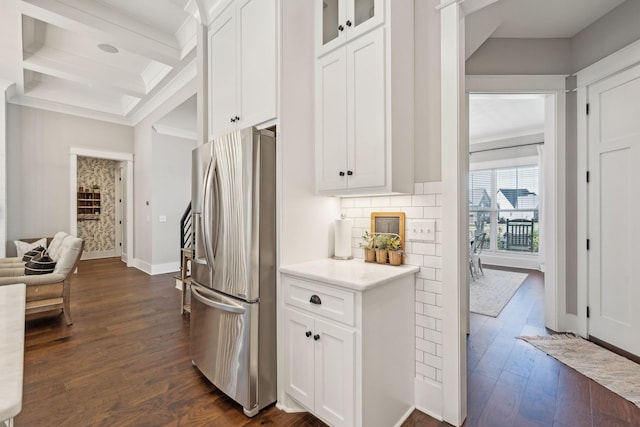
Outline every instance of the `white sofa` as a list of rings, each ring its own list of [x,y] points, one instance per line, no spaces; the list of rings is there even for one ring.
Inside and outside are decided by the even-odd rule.
[[[67,325],[72,325],[70,310],[70,291],[71,279],[82,253],[84,245],[84,240],[60,231],[53,238],[47,249],[48,254],[56,263],[54,271],[50,273],[38,275],[25,275],[25,265],[19,258],[7,258],[0,260],[0,286],[9,284],[22,283],[27,284],[26,297],[26,315],[44,312],[61,310],[64,315]]]

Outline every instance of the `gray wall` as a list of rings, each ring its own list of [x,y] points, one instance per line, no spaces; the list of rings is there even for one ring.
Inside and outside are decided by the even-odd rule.
[[[503,75],[572,74],[615,52],[623,47],[640,39],[640,1],[628,0],[571,39],[490,39],[466,61],[467,75]],[[567,227],[565,233],[567,242],[566,303],[567,313],[577,314],[577,231],[576,226],[578,211],[576,196],[577,178],[577,110],[575,93],[570,91],[567,95],[566,134],[566,211],[565,215]],[[569,77],[567,81],[567,89],[573,89],[575,85],[575,78]]]
[[[179,224],[181,217],[191,198],[191,154],[196,145],[196,141],[166,135],[154,134],[152,150],[152,198],[153,204],[151,209],[152,221],[152,261],[154,265],[180,262]],[[166,216],[166,222],[159,222],[159,216]]]
[[[133,129],[130,127],[48,111],[9,104],[7,114],[7,240],[11,242],[19,238],[52,236],[58,231],[70,231],[70,214],[69,210],[70,200],[70,147],[133,153]]]
[[[148,273],[153,273],[153,224],[152,220],[154,216],[153,171],[154,135],[153,124],[196,93],[198,80],[194,78],[179,91],[135,126],[134,133],[135,146],[134,179],[134,265]],[[179,245],[174,248],[177,257],[179,253]],[[171,174],[175,170],[171,169]]]

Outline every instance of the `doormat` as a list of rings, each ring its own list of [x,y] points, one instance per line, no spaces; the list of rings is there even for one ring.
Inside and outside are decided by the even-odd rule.
[[[528,275],[524,273],[484,268],[484,275],[474,280],[470,284],[470,311],[479,314],[495,317],[497,317],[519,288]]]
[[[640,408],[640,365],[622,356],[616,354],[580,337],[570,334],[557,334],[549,336],[524,336],[518,337],[589,378],[600,384],[634,404]]]

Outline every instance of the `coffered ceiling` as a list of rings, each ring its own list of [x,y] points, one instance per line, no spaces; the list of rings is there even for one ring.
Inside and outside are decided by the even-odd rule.
[[[9,102],[29,106],[127,124],[135,124],[170,94],[196,75],[196,54],[197,30],[200,22],[208,24],[211,18],[232,0],[0,0],[0,83],[16,83],[9,91]],[[570,37],[621,3],[621,0],[466,0],[462,4],[469,14],[467,27],[468,45],[474,50],[489,37]]]
[[[166,98],[165,92],[175,90],[175,86],[196,76],[196,49],[200,10],[209,11],[229,1],[214,0],[2,0],[2,12],[0,16],[0,79],[16,84],[9,94],[9,102],[128,124],[136,124],[154,104]]]

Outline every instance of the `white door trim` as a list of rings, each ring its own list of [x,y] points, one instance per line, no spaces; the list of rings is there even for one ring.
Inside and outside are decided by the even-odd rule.
[[[442,241],[442,257],[443,261],[442,278],[443,285],[442,336],[442,419],[455,426],[461,426],[467,415],[466,334],[468,304],[466,296],[466,282],[468,267],[468,215],[467,188],[468,155],[460,155],[468,152],[468,139],[465,135],[466,124],[464,119],[466,110],[464,44],[465,19],[459,1],[443,1],[440,6],[441,74],[441,148],[443,209],[442,214],[443,234],[448,237]]]
[[[566,242],[563,234],[555,232],[566,228],[564,189],[566,180],[565,169],[565,116],[566,104],[565,75],[550,75],[548,76],[466,76],[466,93],[543,93],[551,96],[546,103],[547,107],[554,106],[554,117],[545,117],[545,123],[555,123],[555,129],[545,129],[545,138],[552,137],[545,144],[545,200],[549,209],[545,217],[545,241],[548,245],[545,249],[545,326],[557,331],[566,329],[566,297],[566,269],[565,265],[566,253]]]
[[[70,147],[70,185],[69,189],[70,211],[70,233],[77,236],[77,202],[76,198],[77,184],[77,157],[80,156],[98,158],[126,162],[126,187],[125,191],[126,203],[126,216],[125,220],[126,232],[126,260],[127,266],[131,266],[133,250],[133,154],[129,153],[105,151],[78,147]]]
[[[577,81],[577,171],[577,296],[577,333],[584,337],[588,337],[588,326],[586,310],[588,303],[588,256],[586,246],[586,242],[589,236],[588,231],[588,204],[586,175],[588,170],[588,124],[586,110],[588,102],[587,90],[590,85],[640,63],[640,39],[576,73]]]

